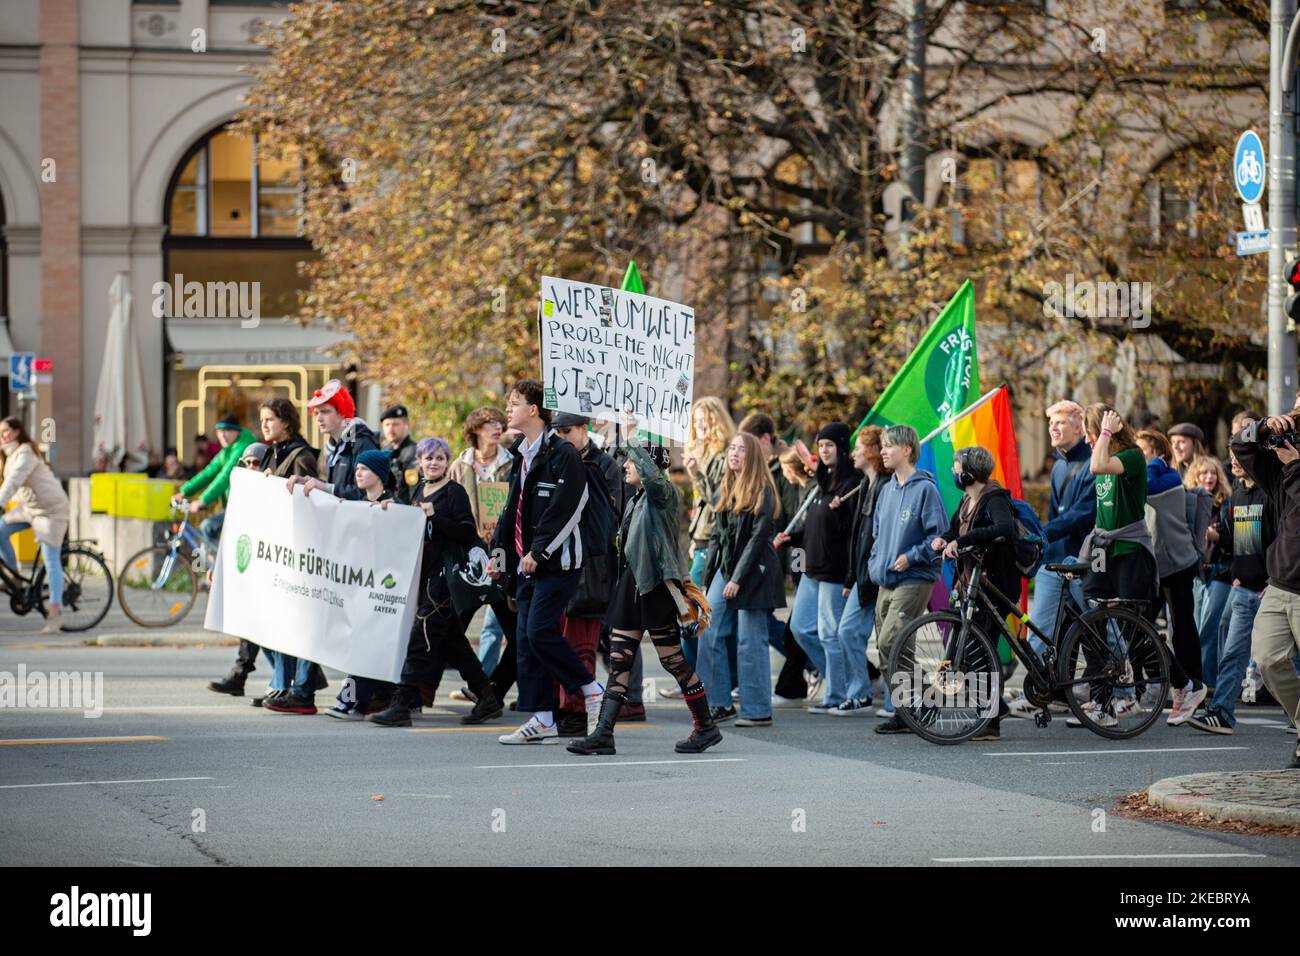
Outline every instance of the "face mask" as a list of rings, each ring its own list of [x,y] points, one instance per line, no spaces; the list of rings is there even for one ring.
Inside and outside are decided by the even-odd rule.
[[[952,473],[953,482],[957,488],[963,491],[969,487],[973,482],[962,480],[965,476],[959,473]]]

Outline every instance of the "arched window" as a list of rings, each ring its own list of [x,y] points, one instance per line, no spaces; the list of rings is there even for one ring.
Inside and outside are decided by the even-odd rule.
[[[1212,257],[1231,231],[1240,230],[1240,204],[1230,177],[1221,172],[1229,165],[1225,147],[1193,146],[1174,153],[1153,170],[1133,207],[1130,226],[1136,245],[1154,250],[1176,250],[1189,256]]]
[[[300,263],[314,256],[310,244],[302,235],[303,184],[299,158],[292,154],[273,155],[260,149],[257,140],[223,127],[206,136],[189,151],[175,175],[166,199],[165,275],[172,281],[181,274],[186,282],[260,282],[262,316],[281,316],[297,314],[297,294],[305,283],[299,272]]]

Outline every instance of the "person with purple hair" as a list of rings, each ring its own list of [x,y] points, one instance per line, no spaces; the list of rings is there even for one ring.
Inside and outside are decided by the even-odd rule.
[[[448,443],[443,438],[425,438],[416,445],[416,459],[421,478],[412,490],[411,504],[425,512],[426,520],[416,611],[400,681],[386,710],[370,715],[370,721],[383,726],[410,726],[412,709],[420,704],[419,685],[430,684],[436,689],[446,662],[457,669],[477,699],[471,712],[460,719],[463,724],[477,724],[502,715],[502,704],[470,644],[461,621],[454,608],[444,570],[447,554],[463,553],[477,542],[477,526],[467,493],[461,484],[449,478],[451,455]]]

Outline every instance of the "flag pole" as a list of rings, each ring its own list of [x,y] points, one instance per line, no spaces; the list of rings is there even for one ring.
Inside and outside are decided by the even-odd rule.
[[[921,440],[920,444],[924,445],[941,432],[959,420],[989,401],[999,392],[1006,388],[1005,384],[996,387],[965,409],[941,424]]]

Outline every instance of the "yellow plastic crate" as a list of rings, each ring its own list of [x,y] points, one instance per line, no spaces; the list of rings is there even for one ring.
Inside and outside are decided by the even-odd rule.
[[[30,528],[11,536],[10,541],[13,546],[17,560],[23,563],[34,562],[38,549],[34,533]],[[12,499],[6,507],[6,511],[10,511],[18,505],[18,500]]]
[[[132,475],[117,473],[94,473],[90,476],[91,484],[91,512],[96,513],[109,513],[115,505],[118,480],[125,478],[137,477]]]
[[[159,479],[150,479],[144,476],[128,476],[139,480],[118,482],[115,506],[109,513],[117,517],[160,521],[167,520],[170,516],[170,500],[175,491],[176,486],[171,481]]]

